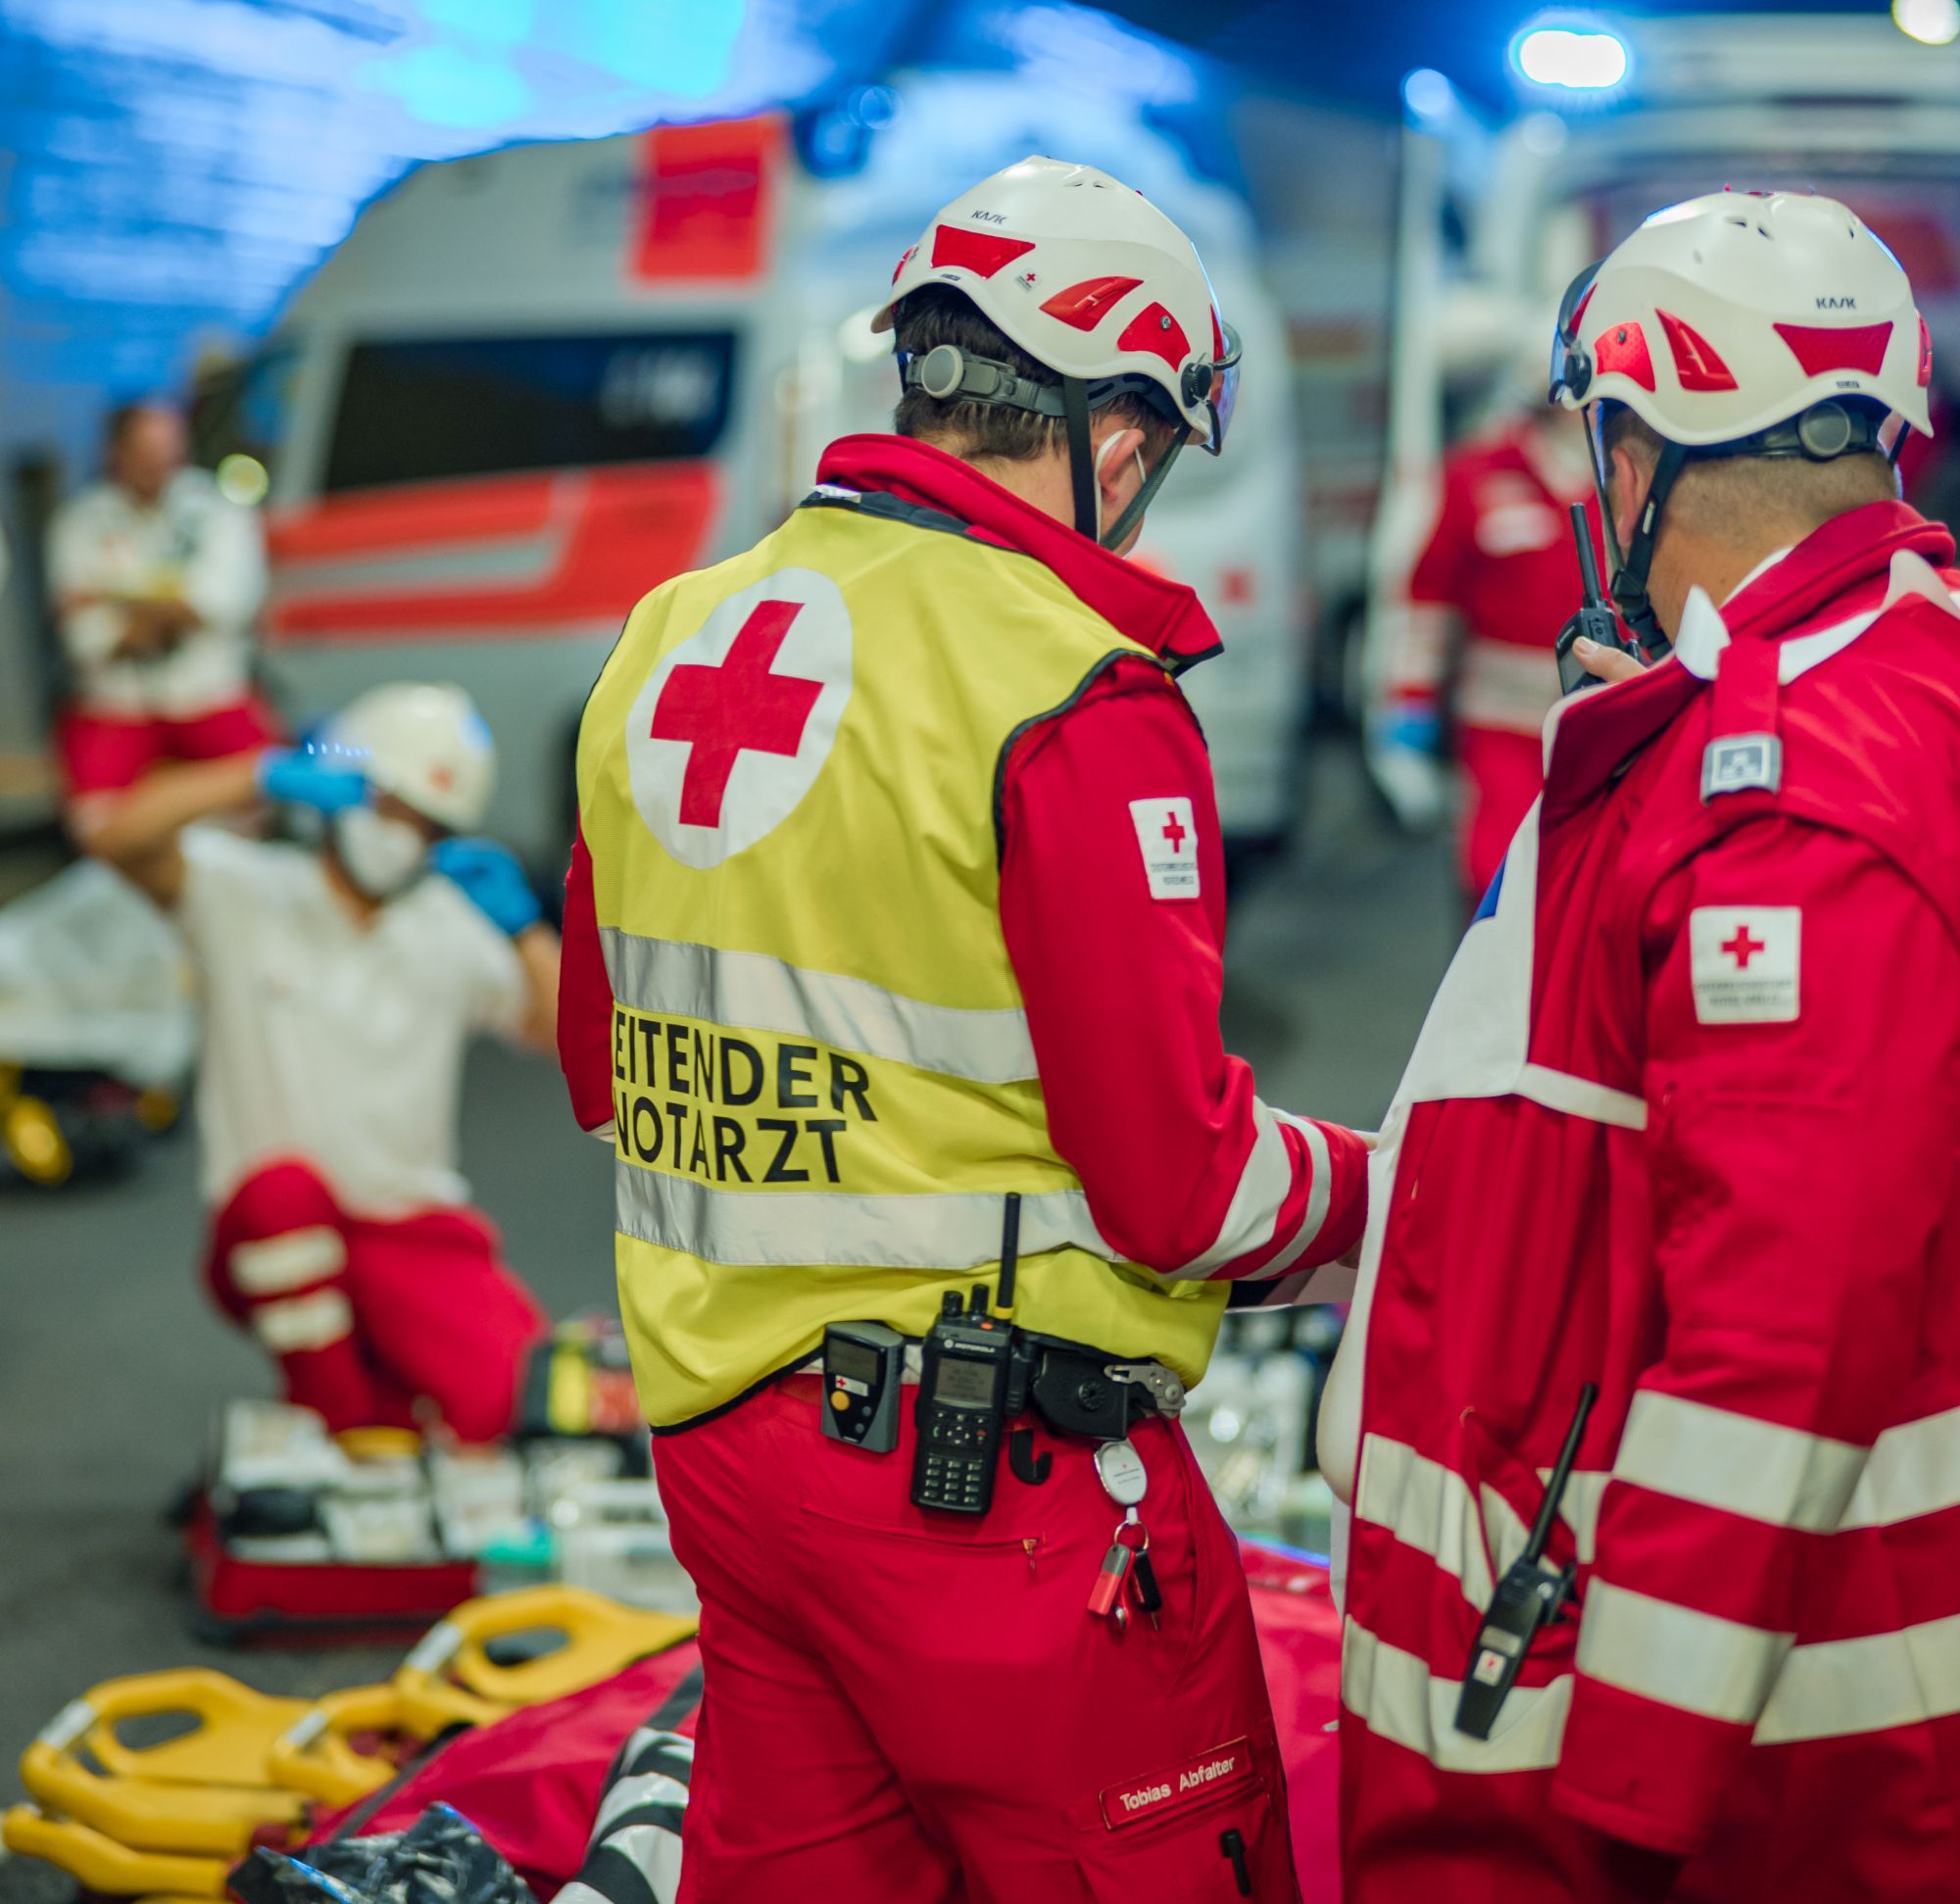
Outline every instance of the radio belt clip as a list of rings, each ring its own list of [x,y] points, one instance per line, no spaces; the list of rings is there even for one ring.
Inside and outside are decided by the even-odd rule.
[[[1573,1593],[1577,1566],[1553,1567],[1544,1556],[1598,1389],[1590,1382],[1582,1389],[1577,1411],[1550,1476],[1525,1548],[1504,1575],[1482,1620],[1462,1684],[1454,1724],[1457,1731],[1477,1739],[1488,1739],[1539,1631],[1557,1617]]]

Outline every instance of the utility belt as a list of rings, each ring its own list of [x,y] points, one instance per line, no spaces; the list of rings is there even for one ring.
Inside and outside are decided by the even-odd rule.
[[[1176,1417],[1187,1394],[1181,1378],[1161,1363],[1121,1359],[1105,1351],[1019,1329],[1011,1320],[1018,1246],[1020,1197],[1010,1193],[1004,1199],[998,1297],[986,1283],[974,1282],[963,1303],[956,1290],[945,1293],[942,1314],[922,1340],[909,1339],[878,1321],[828,1324],[820,1355],[820,1421],[823,1435],[871,1454],[890,1454],[898,1445],[902,1397],[910,1386],[916,1435],[910,1498],[919,1507],[982,1516],[989,1510],[1004,1440],[1016,1477],[1034,1486],[1046,1479],[1051,1456],[1034,1457],[1032,1430],[1006,1428],[1030,1409],[1054,1431],[1101,1444],[1124,1443],[1132,1422],[1154,1416]]]
[[[1009,1328],[1010,1380],[1003,1411],[1009,1420],[1030,1408],[1053,1431],[1100,1441],[1123,1439],[1137,1421],[1153,1418],[1174,1419],[1181,1415],[1188,1395],[1184,1382],[1172,1369],[1159,1361],[1125,1361],[1088,1345]],[[923,1379],[925,1339],[901,1337],[900,1384],[910,1388]],[[840,1385],[821,1350],[789,1373],[824,1377],[825,1393],[850,1392],[850,1376]],[[849,1333],[866,1326],[848,1323],[837,1327]],[[846,1410],[864,1406],[856,1396]]]

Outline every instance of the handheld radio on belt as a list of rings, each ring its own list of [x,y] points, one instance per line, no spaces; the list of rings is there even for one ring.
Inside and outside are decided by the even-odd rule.
[[[1004,1204],[997,1314],[989,1314],[989,1287],[976,1283],[964,1313],[955,1291],[945,1294],[942,1312],[923,1343],[921,1380],[915,1409],[916,1440],[910,1499],[918,1506],[983,1516],[991,1503],[1004,1421],[1025,1405],[1027,1367],[1010,1321],[1017,1271],[1020,1196],[1009,1193]]]
[[[1474,1738],[1487,1739],[1519,1674],[1531,1641],[1542,1628],[1556,1618],[1573,1592],[1577,1566],[1552,1567],[1544,1556],[1598,1388],[1590,1382],[1582,1390],[1577,1411],[1552,1471],[1524,1550],[1505,1574],[1484,1615],[1462,1684],[1454,1725],[1456,1730]]]
[[[1642,651],[1621,635],[1619,620],[1602,588],[1594,551],[1582,504],[1573,504],[1570,514],[1580,564],[1584,593],[1581,609],[1565,624],[1554,643],[1562,693],[1568,694],[1582,687],[1600,685],[1571,651],[1580,638],[1590,639],[1607,649],[1639,657]]]
[[[1012,1353],[1013,1331],[1006,1322],[987,1313],[989,1291],[983,1284],[973,1286],[970,1307],[962,1313],[957,1292],[946,1292],[943,1311],[925,1340],[916,1415],[917,1431],[910,1499],[918,1506],[981,1516],[991,1506]]]

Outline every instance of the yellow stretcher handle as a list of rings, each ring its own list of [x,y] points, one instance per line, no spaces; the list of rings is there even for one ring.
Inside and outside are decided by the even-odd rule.
[[[269,1758],[269,1773],[278,1782],[333,1807],[355,1803],[387,1782],[399,1769],[388,1757],[356,1750],[350,1734],[366,1732],[392,1733],[415,1733],[403,1716],[400,1690],[390,1683],[341,1690],[324,1696],[273,1743]]]
[[[75,1821],[50,1819],[32,1805],[17,1805],[0,1816],[0,1841],[13,1853],[43,1858],[74,1877],[85,1890],[119,1897],[164,1892],[177,1898],[211,1899],[224,1897],[226,1874],[232,1861],[224,1858],[197,1858],[132,1849]]]
[[[641,1611],[579,1587],[552,1585],[482,1597],[463,1603],[428,1633],[404,1661],[394,1680],[408,1729],[430,1734],[454,1723],[487,1724],[516,1709],[561,1697],[600,1683],[638,1660],[664,1651],[694,1635],[699,1626],[695,1617]],[[538,1631],[554,1632],[564,1636],[557,1649],[514,1665],[497,1664],[487,1649],[498,1639]]]
[[[298,1791],[274,1788],[269,1774],[271,1741],[307,1708],[302,1701],[270,1698],[201,1668],[105,1682],[66,1708],[32,1741],[21,1759],[21,1781],[38,1804],[135,1851],[196,1854],[236,1859],[268,1825],[294,1830],[305,1824],[306,1798]],[[130,1747],[116,1734],[117,1724],[133,1718],[187,1714],[199,1720],[196,1730],[150,1747]],[[162,1881],[141,1888],[171,1888]]]

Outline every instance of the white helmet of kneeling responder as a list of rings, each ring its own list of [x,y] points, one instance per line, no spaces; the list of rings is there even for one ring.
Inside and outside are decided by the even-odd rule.
[[[1931,343],[1908,279],[1894,255],[1845,205],[1830,198],[1786,192],[1739,193],[1725,189],[1656,212],[1607,257],[1575,278],[1561,305],[1553,347],[1549,397],[1587,414],[1603,506],[1607,473],[1601,427],[1608,404],[1624,404],[1666,442],[1628,549],[1619,550],[1610,508],[1605,509],[1616,606],[1644,640],[1655,634],[1645,591],[1654,536],[1669,490],[1687,462],[1708,457],[1801,457],[1816,461],[1886,448],[1894,460],[1909,428],[1930,432]]]
[[[455,685],[389,683],[365,691],[330,720],[324,736],[325,745],[355,757],[355,763],[373,789],[395,798],[447,832],[471,832],[482,825],[495,784],[495,750],[490,732],[469,696]]]
[[[1078,530],[1097,537],[1091,413],[1127,394],[1140,397],[1170,423],[1184,425],[1118,522],[1100,533],[1105,547],[1120,547],[1187,442],[1221,453],[1237,395],[1240,340],[1220,315],[1206,274],[1189,236],[1147,198],[1098,168],[1032,156],[992,175],[945,206],[899,262],[887,300],[872,319],[875,331],[893,329],[898,306],[912,292],[937,284],[957,290],[1012,344],[1057,376],[1058,384],[1036,383],[947,343],[900,365],[903,383],[943,400],[1005,404],[1062,419],[1066,425]]]

